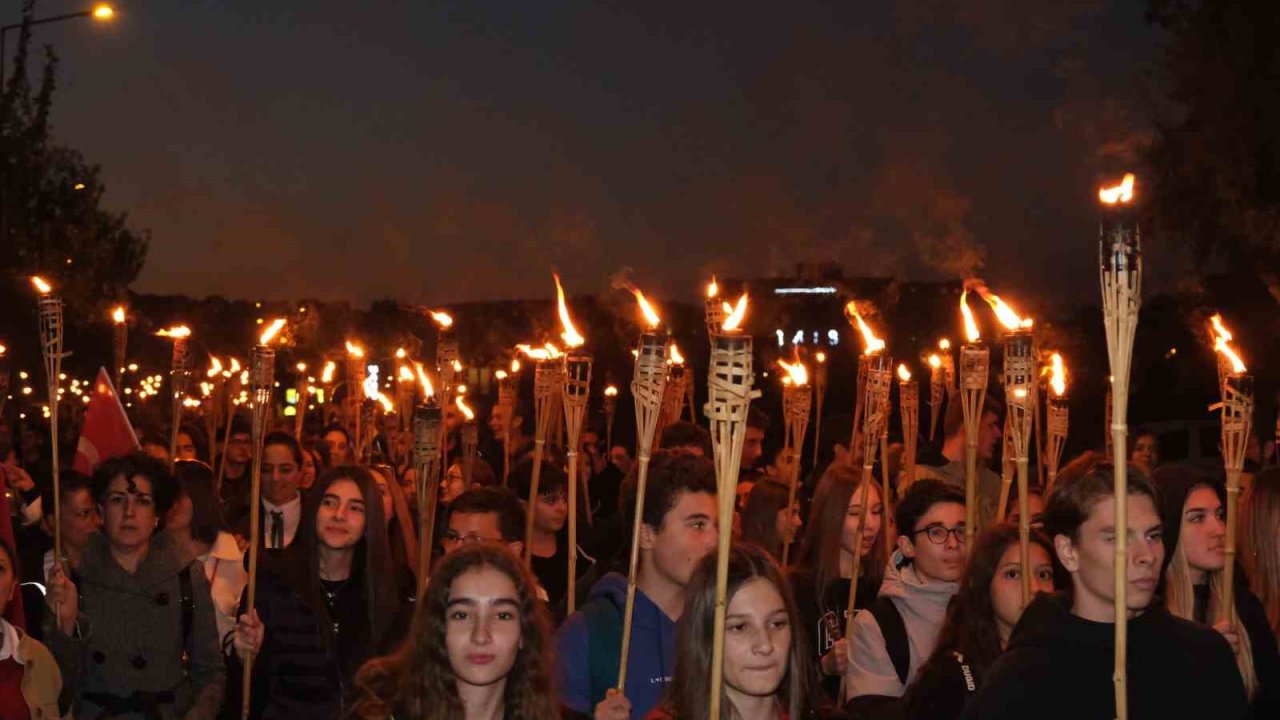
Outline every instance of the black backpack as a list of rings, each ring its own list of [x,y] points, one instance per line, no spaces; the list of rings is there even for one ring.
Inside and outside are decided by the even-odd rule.
[[[876,621],[884,638],[886,650],[901,683],[906,687],[910,666],[910,650],[907,632],[902,616],[890,598],[886,596],[879,596],[867,609]]]

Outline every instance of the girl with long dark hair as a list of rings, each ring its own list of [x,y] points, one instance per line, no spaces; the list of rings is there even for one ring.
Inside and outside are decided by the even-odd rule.
[[[797,720],[812,717],[824,706],[816,690],[811,659],[804,633],[797,631],[801,619],[791,592],[779,566],[763,549],[750,545],[733,545],[728,563],[722,692],[720,718],[712,720]],[[717,578],[717,557],[714,552],[703,559],[687,587],[685,607],[677,633],[675,676],[662,700],[648,716],[651,720],[702,720],[708,718]]]
[[[535,580],[522,563],[505,545],[481,543],[464,546],[445,556],[431,574],[426,591],[417,608],[411,631],[395,653],[370,660],[360,670],[355,679],[358,696],[351,715],[362,720],[485,720],[555,720],[560,715],[552,684],[551,629],[545,604],[537,599]]]
[[[253,652],[252,718],[331,718],[343,716],[353,676],[365,659],[383,652],[407,624],[403,609],[411,607],[390,561],[381,496],[374,478],[363,467],[345,466],[324,472],[308,496],[296,541],[279,556],[264,555],[259,568],[256,604],[250,614],[243,599],[234,643],[233,670],[238,670],[237,661]],[[230,688],[237,694],[240,682],[233,682]]]
[[[888,561],[882,528],[884,508],[879,489],[873,481],[862,487],[860,470],[838,462],[829,466],[819,482],[812,501],[804,538],[789,578],[801,615],[801,632],[809,638],[808,645],[824,676],[823,689],[832,700],[837,695],[840,679],[847,667],[847,643],[843,640],[854,553],[861,550],[856,601],[858,609],[866,608],[877,597]],[[865,527],[860,527],[864,500],[871,503],[867,510]]]
[[[784,543],[793,540],[802,524],[795,505],[787,507],[790,494],[787,485],[774,480],[757,481],[748,494],[741,513],[741,541],[754,544],[766,550],[776,560],[780,562]]]
[[[215,611],[219,638],[224,638],[234,630],[238,605],[247,577],[243,561],[243,553],[234,537],[228,532],[217,501],[212,469],[203,462],[195,460],[179,460],[174,465],[174,502],[163,519],[162,528],[178,547],[201,563],[208,581]]]
[[[993,526],[979,535],[970,556],[957,593],[950,604],[933,653],[922,667],[918,678],[907,690],[904,700],[906,716],[944,720],[958,717],[967,701],[976,691],[991,665],[1004,649],[1022,610],[1020,549],[1018,527],[1007,523]],[[1030,550],[1033,592],[1053,592],[1052,546],[1042,534],[1033,531]]]

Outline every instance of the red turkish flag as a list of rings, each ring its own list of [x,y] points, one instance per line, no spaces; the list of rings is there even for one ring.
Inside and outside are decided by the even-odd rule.
[[[85,414],[73,467],[76,471],[89,475],[104,461],[113,457],[123,456],[140,448],[137,438],[106,370],[100,367]]]

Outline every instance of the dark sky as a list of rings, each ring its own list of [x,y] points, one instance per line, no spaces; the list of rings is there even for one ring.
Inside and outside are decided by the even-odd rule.
[[[932,278],[960,273],[984,256],[982,273],[995,289],[1057,300],[1097,296],[1093,188],[1099,172],[1118,169],[1144,129],[1158,37],[1143,23],[1141,0],[900,0],[896,2],[564,2],[553,0],[426,2],[122,1],[112,27],[69,22],[37,29],[37,40],[54,42],[63,60],[54,116],[56,136],[102,166],[110,205],[154,233],[153,248],[136,290],[250,298],[317,297],[365,301],[392,296],[423,303],[548,294],[551,267],[559,267],[572,293],[605,289],[611,274],[628,265],[641,286],[692,297],[705,274],[752,276],[786,272],[796,260],[836,259],[850,272]],[[82,2],[44,0],[39,15],[79,8]]]

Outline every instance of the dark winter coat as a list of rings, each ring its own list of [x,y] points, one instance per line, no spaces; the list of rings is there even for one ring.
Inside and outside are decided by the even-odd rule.
[[[111,703],[127,708],[114,716],[123,720],[141,720],[146,717],[146,706],[157,706],[161,718],[215,719],[223,697],[225,675],[208,581],[200,563],[178,549],[167,535],[159,531],[152,536],[148,553],[133,574],[126,572],[111,555],[107,539],[100,534],[91,535],[83,551],[79,575],[80,620],[74,637],[65,636],[57,627],[51,612],[46,616],[45,639],[62,672],[64,686],[74,693],[76,717],[98,718]],[[183,573],[190,577],[189,622],[184,621]]]

